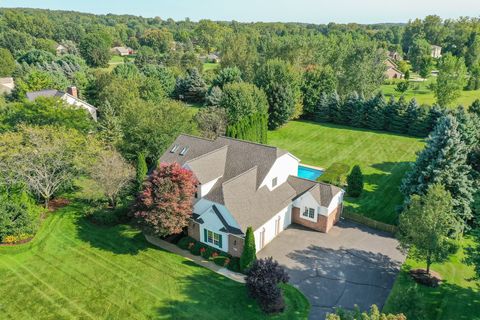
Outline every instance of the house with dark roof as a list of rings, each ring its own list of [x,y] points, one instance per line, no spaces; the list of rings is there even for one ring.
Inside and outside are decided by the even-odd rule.
[[[76,87],[72,86],[67,88],[67,92],[60,91],[55,89],[51,89],[29,92],[25,93],[28,100],[33,102],[39,97],[53,97],[58,98],[64,101],[68,104],[74,107],[84,109],[90,114],[95,121],[97,121],[97,108],[85,101],[80,99],[78,96],[78,91]]]
[[[344,191],[335,186],[305,179],[298,177],[299,159],[287,151],[275,147],[224,137],[213,140],[187,135],[180,135],[160,158],[161,163],[176,163],[193,172],[199,183],[191,220],[188,227],[188,234],[197,240],[235,256],[242,255],[246,229],[251,226],[254,231],[256,248],[258,252],[293,222],[321,232],[327,232],[339,220],[342,209]]]

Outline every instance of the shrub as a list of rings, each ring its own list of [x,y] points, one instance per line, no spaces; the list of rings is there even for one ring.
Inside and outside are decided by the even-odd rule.
[[[256,260],[256,252],[255,241],[252,227],[248,227],[246,232],[245,239],[245,243],[242,254],[240,260],[240,268],[242,272],[249,268],[252,263]]]
[[[338,186],[342,186],[345,185],[347,176],[350,169],[350,168],[347,164],[341,163],[334,163],[329,167],[328,167],[322,175],[317,179],[319,182],[323,182],[331,184]]]
[[[190,250],[191,246],[193,246],[195,244],[196,240],[188,236],[182,238],[178,241],[177,246],[184,250]],[[190,246],[190,244],[191,244],[193,245]]]
[[[255,260],[247,273],[246,282],[247,289],[250,296],[258,301],[263,311],[267,313],[273,313],[282,312],[286,306],[279,285],[281,283],[288,283],[289,278],[285,270],[275,261],[271,258]]]
[[[201,253],[201,249],[205,247],[199,242],[195,242],[193,246],[191,247],[190,252],[195,255],[199,256]]]
[[[353,197],[359,197],[361,194],[363,190],[364,185],[362,172],[359,166],[355,165],[352,169],[351,173],[348,175],[347,180],[347,194]]]
[[[227,267],[230,260],[229,258],[225,256],[219,256],[221,255],[214,257],[212,255],[213,261],[213,262],[219,266],[223,267]]]
[[[101,210],[95,212],[89,216],[90,221],[94,223],[95,224],[107,226],[112,226],[118,224],[120,221],[119,217],[117,216],[116,211],[112,210],[104,209],[106,210]]]
[[[228,262],[227,268],[232,271],[235,272],[241,272],[240,263],[240,258],[236,257],[229,257],[231,258],[227,258]]]
[[[3,242],[3,243],[8,244],[13,244],[17,242],[18,240],[16,236],[11,235],[4,237]]]

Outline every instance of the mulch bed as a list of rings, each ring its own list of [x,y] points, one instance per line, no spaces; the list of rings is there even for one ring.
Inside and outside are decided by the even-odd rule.
[[[425,269],[412,269],[409,273],[412,278],[418,283],[426,286],[433,287],[437,287],[441,284],[442,280],[442,278],[440,274],[434,271],[430,271],[430,275],[429,273],[428,275]]]
[[[70,204],[70,200],[63,198],[58,198],[51,200],[49,203],[48,209],[52,212],[64,207]]]
[[[13,246],[17,245],[24,244],[31,241],[34,238],[32,237],[18,241],[14,243],[0,243],[0,246]]]

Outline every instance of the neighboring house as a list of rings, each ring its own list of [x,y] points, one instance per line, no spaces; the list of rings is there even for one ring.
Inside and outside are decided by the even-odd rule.
[[[73,106],[87,110],[94,120],[97,121],[97,109],[93,106],[86,102],[78,98],[78,91],[76,87],[72,86],[67,88],[67,92],[64,92],[52,89],[53,90],[44,90],[31,92],[27,92],[26,95],[28,100],[33,101],[39,97],[56,97],[63,100],[68,104]]]
[[[115,54],[116,54],[120,56],[127,56],[132,54],[134,50],[128,47],[115,47],[110,50]]]
[[[396,51],[389,51],[388,54],[388,58],[394,61],[399,61],[403,60],[402,56]]]
[[[64,46],[62,44],[58,44],[56,48],[56,55],[59,56],[65,54],[67,54],[68,53],[68,49]]]
[[[203,55],[199,57],[201,61],[209,63],[220,63],[221,60],[219,56],[215,53],[210,53],[212,54]]]
[[[5,78],[0,78],[0,95],[3,94],[10,94],[13,90],[15,86],[14,79],[11,77],[3,77]]]
[[[253,227],[257,252],[261,249],[292,223],[296,223],[321,232],[327,232],[339,219],[342,209],[344,191],[338,187],[297,177],[300,160],[288,152],[275,147],[223,137],[212,140],[186,135],[180,135],[159,160],[163,163],[178,163],[193,172],[199,182],[192,218],[188,227],[188,234],[197,240],[237,257],[242,255],[246,228]]]
[[[434,58],[441,58],[442,54],[442,47],[440,46],[435,45],[431,45],[431,56]]]
[[[404,74],[400,71],[395,63],[390,59],[386,59],[385,62],[387,69],[385,73],[386,77],[389,79],[402,79],[404,78]]]

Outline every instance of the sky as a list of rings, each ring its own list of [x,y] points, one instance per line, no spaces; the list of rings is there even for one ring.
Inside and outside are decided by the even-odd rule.
[[[187,17],[195,21],[206,19],[230,21],[234,20],[244,22],[261,21],[270,22],[274,21],[285,22],[327,23],[331,22],[342,23],[354,22],[362,23],[406,22],[410,19],[422,18],[430,14],[436,14],[444,18],[457,18],[461,16],[473,16],[480,17],[480,0],[333,0],[155,0],[57,0],[0,0],[0,7],[22,7],[70,10],[100,14],[110,13],[140,15],[146,17],[153,17],[158,16],[163,19],[172,18],[176,20],[182,20]]]

